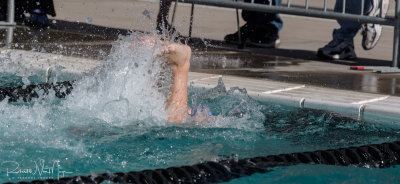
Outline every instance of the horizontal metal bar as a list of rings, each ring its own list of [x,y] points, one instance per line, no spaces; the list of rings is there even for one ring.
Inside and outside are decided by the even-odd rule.
[[[17,24],[15,22],[11,23],[10,22],[0,21],[0,26],[14,26]]]
[[[180,2],[189,3],[194,3],[196,4],[212,6],[228,8],[235,8],[246,10],[259,12],[276,13],[295,15],[320,18],[330,19],[334,19],[348,21],[364,23],[370,23],[377,24],[394,26],[394,19],[390,18],[384,18],[367,16],[351,14],[345,14],[333,12],[326,12],[318,10],[308,10],[297,8],[291,8],[280,6],[272,6],[257,4],[246,3],[240,2],[234,2],[223,0],[179,0]]]

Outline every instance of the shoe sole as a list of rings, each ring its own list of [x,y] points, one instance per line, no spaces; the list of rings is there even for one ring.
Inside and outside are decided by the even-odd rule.
[[[264,48],[278,48],[280,45],[280,39],[278,39],[272,44],[267,44],[252,42],[248,40],[247,39],[245,43],[250,46]],[[226,43],[231,44],[242,44],[237,41],[225,41]]]
[[[382,9],[381,7],[382,14],[381,15],[383,16],[378,15],[382,18],[385,18],[386,15],[389,7],[389,0],[382,0]]]
[[[364,50],[370,50],[376,46],[380,39],[382,32],[382,26],[380,25],[375,25],[376,34],[375,38],[376,37],[373,41],[370,46],[368,46],[368,42],[367,42],[368,40],[366,34],[363,33],[362,46]],[[367,24],[366,26],[368,26]]]
[[[264,48],[278,48],[280,45],[280,39],[277,39],[274,43],[268,44],[258,43],[254,42],[250,42],[247,44],[254,46]]]
[[[356,57],[350,57],[344,58],[340,58],[340,54],[336,54],[332,55],[324,54],[323,51],[319,50],[318,49],[317,56],[318,57],[322,59],[333,60],[354,60],[358,58]]]

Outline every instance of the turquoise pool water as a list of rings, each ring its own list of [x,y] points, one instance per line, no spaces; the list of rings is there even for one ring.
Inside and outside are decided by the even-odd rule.
[[[190,97],[192,104],[199,100],[200,95],[202,103],[207,103],[214,112],[219,115],[217,119],[202,123],[189,122],[177,125],[171,124],[148,126],[146,121],[137,121],[124,125],[114,125],[95,118],[79,114],[63,107],[63,100],[52,102],[49,112],[41,115],[55,123],[51,126],[24,124],[28,127],[14,127],[13,123],[21,125],[18,121],[26,121],[24,117],[34,119],[33,112],[35,105],[5,105],[9,108],[22,108],[27,114],[19,116],[4,118],[7,114],[3,101],[0,135],[1,139],[0,148],[0,182],[17,181],[28,181],[39,179],[55,178],[62,176],[86,175],[95,173],[137,171],[143,170],[195,164],[204,161],[222,159],[236,153],[239,158],[262,156],[284,153],[299,152],[361,145],[399,140],[400,136],[400,131],[393,126],[387,127],[383,125],[357,121],[347,117],[343,117],[329,112],[304,109],[297,109],[276,104],[264,104],[253,101],[243,92],[226,91],[220,85],[211,92],[202,93],[193,89]],[[378,169],[319,165],[299,165],[295,166],[272,168],[268,173],[258,174],[233,180],[228,183],[396,183],[399,179],[400,170],[396,168]],[[257,114],[256,109],[262,112],[262,117]],[[78,123],[83,120],[87,123]],[[244,104],[243,99],[247,100]]]
[[[86,74],[75,83],[73,92],[65,99],[56,99],[53,92],[42,96],[29,103],[9,103],[5,101],[0,102],[0,182],[13,182],[110,172],[138,171],[143,170],[195,164],[203,161],[224,159],[234,154],[241,158],[354,146],[400,140],[399,125],[385,125],[373,122],[362,122],[329,112],[306,109],[298,109],[276,104],[265,104],[255,101],[249,97],[244,89],[235,88],[225,89],[221,80],[218,86],[210,90],[190,88],[189,102],[194,108],[200,104],[208,106],[217,117],[201,123],[188,120],[182,124],[166,123],[164,105],[170,84],[167,79],[169,74],[165,70],[165,61],[159,60],[154,61],[155,49],[147,49],[132,51],[132,40],[134,36],[122,37],[113,47],[113,51],[103,65]],[[397,167],[384,169],[327,166],[321,165],[299,165],[295,166],[271,168],[270,172],[254,175],[233,180],[228,183],[398,183],[400,171]],[[0,77],[1,87],[34,83],[44,80],[34,77],[3,74]]]

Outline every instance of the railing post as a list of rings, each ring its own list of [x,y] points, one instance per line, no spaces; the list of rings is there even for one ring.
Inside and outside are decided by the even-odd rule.
[[[361,0],[361,12],[360,15],[364,15],[364,5],[365,5],[365,2],[364,2],[365,0]],[[382,1],[383,2],[383,0]],[[382,10],[382,9],[381,9]],[[381,11],[382,12],[382,11]],[[382,16],[381,17],[382,17]]]
[[[7,26],[6,29],[6,44],[7,48],[11,48],[11,44],[13,41],[14,26]]]
[[[392,66],[394,67],[398,67],[399,56],[399,52],[400,46],[399,48],[400,38],[400,2],[398,1],[396,1],[395,14],[395,22],[394,29],[393,54],[393,62]]]
[[[240,9],[236,8],[236,20],[238,32],[238,35],[239,45],[241,45],[242,41],[241,35],[240,24],[239,10]],[[237,0],[234,1],[237,2]]]
[[[14,0],[8,0],[7,9],[8,16],[7,17],[7,22],[10,24],[14,24],[14,20],[15,8]]]
[[[189,38],[193,37],[192,36],[193,21],[194,17],[194,3],[192,3],[191,8],[190,22],[189,31]]]
[[[174,6],[172,17],[171,24],[172,27],[174,25],[176,10],[177,10],[178,0],[176,0]]]

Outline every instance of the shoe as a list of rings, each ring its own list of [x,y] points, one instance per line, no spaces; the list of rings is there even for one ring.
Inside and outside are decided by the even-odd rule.
[[[336,39],[334,39],[322,48],[318,49],[317,56],[321,58],[327,59],[344,60],[352,60],[357,58],[356,54],[354,50],[354,46],[353,41],[342,40]]]
[[[381,25],[368,23],[369,24],[363,24],[362,27],[362,33],[361,33],[363,37],[362,42],[362,46],[365,50],[369,50],[375,47],[379,40],[381,36],[382,32],[382,27]],[[380,17],[384,18],[385,17],[388,10],[389,2],[389,0],[372,0],[371,10],[365,15],[376,17]],[[382,2],[382,7],[380,7],[380,2]]]
[[[234,32],[236,33],[226,35],[224,38],[224,40],[226,43],[233,44],[240,44],[241,42],[239,40],[239,32]],[[245,40],[247,42],[248,37],[249,33],[249,26],[250,25],[246,24],[241,27],[240,26],[240,30],[241,40]]]
[[[280,44],[280,40],[278,35],[273,33],[269,34],[267,34],[261,37],[250,38],[250,42],[248,44],[253,46],[265,48],[278,48]]]
[[[44,27],[49,25],[47,15],[42,12],[42,11],[38,9],[34,9],[30,14],[30,16],[28,22],[33,26],[37,26]]]
[[[269,28],[268,30],[259,28],[253,28],[251,27],[247,24],[246,24],[240,28],[240,32],[242,41],[243,43],[243,39],[246,45],[265,48],[275,48],[279,47],[280,43],[280,41],[279,37],[277,33],[272,31]],[[240,44],[239,37],[239,33],[237,32],[235,33],[226,35],[224,38],[225,42],[233,44]]]

